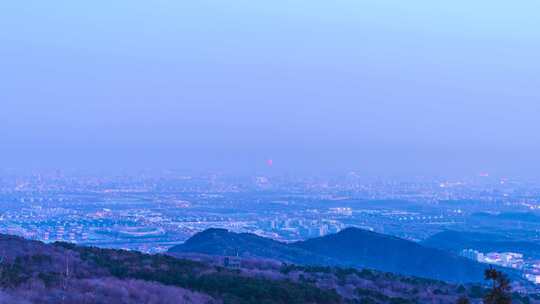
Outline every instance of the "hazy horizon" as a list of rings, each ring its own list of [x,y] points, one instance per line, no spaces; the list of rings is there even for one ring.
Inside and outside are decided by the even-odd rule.
[[[540,168],[538,157],[540,150],[540,74],[540,19],[536,18],[540,5],[534,1],[515,3],[499,1],[408,2],[396,1],[273,1],[268,3],[248,1],[94,1],[86,3],[67,1],[10,1],[0,4],[0,67],[0,135],[2,139],[0,167],[24,170],[66,168],[109,170],[157,168],[197,171],[218,170],[235,174],[261,171],[272,158],[274,172],[303,174],[354,171],[371,176],[472,175],[482,172],[535,177]]]

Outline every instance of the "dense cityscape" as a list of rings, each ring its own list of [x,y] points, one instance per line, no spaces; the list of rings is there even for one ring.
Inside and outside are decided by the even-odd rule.
[[[0,232],[48,242],[64,241],[84,245],[135,250],[150,253],[158,253],[183,242],[192,235],[208,228],[224,228],[237,232],[248,232],[282,241],[289,242],[327,235],[351,226],[421,242],[440,232],[448,230],[498,234],[532,243],[540,241],[540,222],[537,218],[540,207],[540,185],[530,181],[495,177],[483,174],[459,180],[423,179],[408,182],[368,180],[353,172],[332,179],[314,178],[297,178],[273,176],[232,177],[216,174],[189,176],[169,172],[162,175],[145,174],[125,176],[97,177],[89,175],[69,175],[59,172],[19,175],[5,173],[1,178],[0,191],[1,208]],[[456,251],[461,255],[480,262],[517,269],[530,281],[540,284],[540,256],[535,252],[482,252],[483,248],[467,248]]]

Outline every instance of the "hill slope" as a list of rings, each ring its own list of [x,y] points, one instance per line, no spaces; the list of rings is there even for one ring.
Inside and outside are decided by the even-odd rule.
[[[313,284],[246,275],[242,275],[238,270],[227,269],[206,263],[176,258],[164,255],[148,255],[137,252],[76,246],[68,243],[57,243],[49,245],[34,241],[29,241],[16,237],[0,235],[0,251],[3,255],[0,265],[0,303],[113,303],[117,304],[140,303],[152,304],[157,303],[169,304],[178,303],[215,303],[248,304],[257,299],[265,303],[341,303],[345,301],[333,290],[319,288]]]
[[[485,266],[480,264],[437,249],[429,248],[413,242],[356,228],[349,228],[335,234],[290,244],[283,243],[246,233],[238,234],[221,229],[212,229],[197,234],[183,244],[171,248],[170,253],[191,252],[218,255],[233,255],[237,253],[244,257],[255,257],[273,259],[291,263],[306,265],[328,265],[348,267],[369,268],[384,271],[454,282],[478,282],[483,280],[483,271]]]
[[[413,278],[367,270],[360,270],[329,267],[306,267],[254,260],[244,261],[233,269],[222,267],[222,257],[209,257],[204,262],[177,258],[165,255],[150,255],[129,251],[83,247],[65,243],[46,244],[0,234],[0,303],[39,304],[57,303],[114,304],[128,304],[135,303],[158,304],[188,303],[197,304],[249,304],[254,303],[277,304],[302,304],[307,303],[336,304],[371,303],[375,304],[398,303],[437,303],[446,304],[455,303],[458,297],[467,296],[478,301],[484,291],[480,286],[457,286],[439,281]],[[536,303],[536,297],[527,299],[521,296],[514,303]]]
[[[370,268],[390,272],[455,282],[462,282],[483,281],[484,265],[442,251],[425,247],[413,242],[398,238],[355,228],[348,228],[339,233],[292,244],[295,246],[316,254],[327,256],[339,261],[341,265]]]
[[[296,264],[325,265],[337,263],[330,258],[313,253],[307,250],[253,234],[247,233],[234,233],[224,229],[211,228],[196,234],[184,243],[174,247],[169,250],[170,253],[198,253],[223,256],[234,256],[262,258],[270,258],[276,260]]]

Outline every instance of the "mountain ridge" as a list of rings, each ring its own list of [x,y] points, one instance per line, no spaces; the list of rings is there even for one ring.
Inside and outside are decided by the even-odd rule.
[[[169,251],[170,254],[181,253],[201,253],[215,255],[238,255],[242,257],[254,257],[278,260],[283,262],[304,265],[317,265],[362,268],[366,268],[451,282],[479,282],[483,280],[484,265],[448,252],[434,248],[426,247],[418,243],[353,227],[349,227],[337,233],[325,236],[292,243],[285,243],[248,233],[236,233],[223,229],[214,229],[206,230],[195,235],[183,244],[172,247]]]

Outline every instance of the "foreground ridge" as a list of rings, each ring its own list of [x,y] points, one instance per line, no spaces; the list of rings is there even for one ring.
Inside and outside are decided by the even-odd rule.
[[[0,272],[0,303],[216,303],[387,303],[423,303],[435,301],[439,303],[453,303],[463,297],[480,300],[486,291],[479,285],[456,285],[434,280],[415,278],[368,270],[317,266],[300,266],[259,259],[240,259],[239,263],[223,264],[235,258],[221,256],[195,255],[189,258],[178,258],[168,255],[151,255],[130,251],[84,247],[66,243],[45,244],[12,236],[0,235],[0,251],[3,255]],[[534,303],[535,298],[518,297],[518,301]]]

